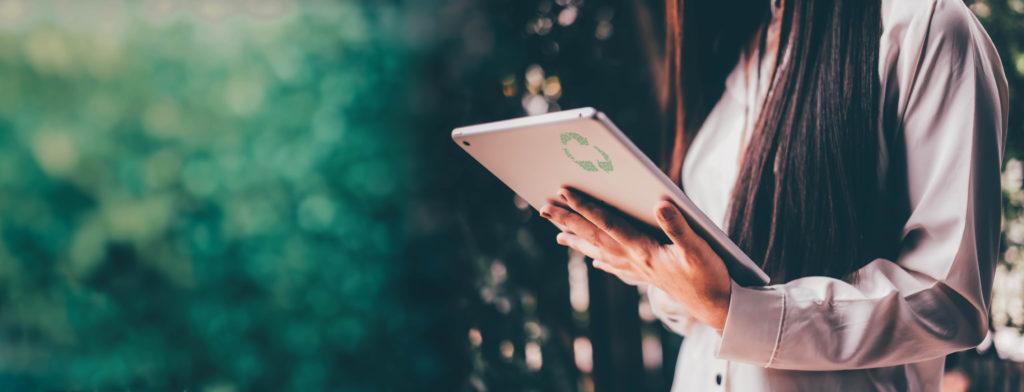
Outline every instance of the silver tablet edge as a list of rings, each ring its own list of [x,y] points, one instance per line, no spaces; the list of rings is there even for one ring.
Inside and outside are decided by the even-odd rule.
[[[539,115],[523,117],[518,118],[456,128],[452,132],[451,137],[454,139],[466,136],[497,131],[508,131],[545,123],[556,123],[564,121],[570,121],[585,118],[594,118],[600,114],[595,108],[588,107],[563,111]]]
[[[649,157],[637,148],[633,142],[606,116],[602,112],[598,112],[594,115],[596,120],[601,122],[619,141],[624,146],[651,171],[659,174],[658,179],[668,189],[672,192],[671,196],[690,218],[697,220],[700,225],[710,227],[717,227],[712,220],[705,215],[682,191],[678,185],[665,175],[660,168],[651,161]],[[721,238],[722,234],[720,230],[708,233],[720,246],[727,249],[732,257],[760,279],[763,284],[769,283],[770,279],[767,274],[750,259],[748,255],[740,249],[727,237]]]
[[[696,219],[701,226],[717,227],[682,191],[678,185],[671,181],[649,157],[637,148],[633,142],[603,113],[591,107],[585,107],[577,109],[480,124],[452,129],[451,138],[457,143],[462,138],[469,136],[493,132],[509,131],[545,123],[550,124],[587,118],[593,119],[605,126],[620,143],[628,148],[630,153],[636,157],[650,170],[658,174],[658,180],[671,192],[670,196],[691,219]],[[743,265],[748,272],[752,272],[763,285],[769,283],[770,279],[764,271],[760,268],[740,249],[727,237],[721,239],[721,229],[707,234],[713,236],[712,240],[727,250],[733,259]]]

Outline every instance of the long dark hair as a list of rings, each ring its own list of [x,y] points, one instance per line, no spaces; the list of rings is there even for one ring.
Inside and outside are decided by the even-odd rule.
[[[880,83],[878,73],[879,44],[881,31],[880,0],[785,0],[781,10],[780,45],[766,96],[741,164],[727,218],[729,235],[778,283],[806,276],[849,278],[851,273],[876,257],[890,256],[897,233],[882,208],[882,185],[879,178],[880,124]],[[726,75],[735,66],[740,50],[752,40],[770,16],[769,0],[749,0],[748,4],[699,0],[667,0],[667,52],[671,94],[668,106],[671,139],[666,168],[677,181],[686,151],[714,103],[721,97]]]

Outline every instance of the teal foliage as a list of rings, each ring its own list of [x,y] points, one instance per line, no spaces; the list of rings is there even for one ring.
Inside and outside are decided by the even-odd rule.
[[[52,2],[17,2],[21,14],[0,16],[0,310],[0,384],[36,389],[356,390],[409,384],[396,373],[431,379],[430,353],[398,350],[395,336],[412,331],[405,306],[395,293],[407,232],[403,225],[410,174],[407,117],[391,115],[408,110],[407,66],[413,54],[401,30],[387,27],[403,15],[393,6],[372,6],[355,2],[304,4],[285,2],[270,15],[250,15],[239,9],[212,10],[184,1],[162,9],[157,2]]]

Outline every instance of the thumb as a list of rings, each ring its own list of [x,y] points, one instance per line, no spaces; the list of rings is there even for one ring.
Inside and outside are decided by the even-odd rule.
[[[691,242],[695,235],[692,229],[682,213],[671,201],[662,201],[655,207],[655,213],[658,225],[673,243],[684,250],[689,250]]]

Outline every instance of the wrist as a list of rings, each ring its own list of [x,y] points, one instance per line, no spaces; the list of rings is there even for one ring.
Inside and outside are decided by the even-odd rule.
[[[714,329],[720,334],[721,334],[725,326],[731,301],[731,288],[718,303],[715,307],[716,311],[713,317],[713,323],[708,324]]]
[[[732,298],[732,289],[733,283],[731,279],[727,279],[728,284],[725,284],[723,290],[720,290],[716,298],[714,309],[715,309],[712,327],[720,333],[723,331],[727,320]]]

